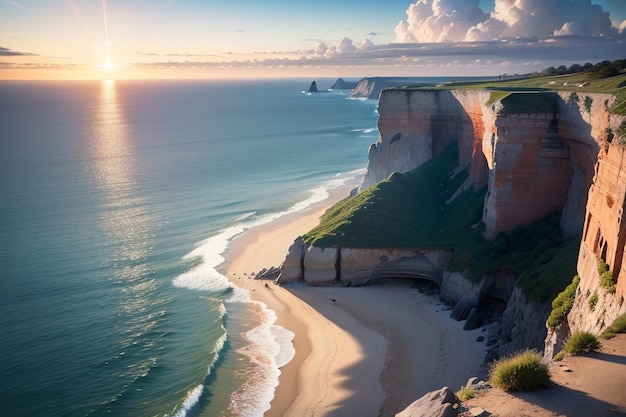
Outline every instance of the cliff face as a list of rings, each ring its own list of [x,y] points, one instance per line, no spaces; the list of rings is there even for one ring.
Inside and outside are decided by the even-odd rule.
[[[370,147],[366,175],[360,188],[364,189],[386,178],[393,172],[405,172],[415,168],[441,152],[452,142],[459,142],[460,168],[471,166],[472,180],[477,189],[486,183],[487,165],[481,150],[485,123],[481,103],[488,99],[489,94],[484,92],[419,91],[411,90],[392,89],[384,91],[379,100],[379,114],[378,129],[380,133],[379,141]]]
[[[486,228],[485,237],[492,239],[501,231],[508,231],[517,226],[525,226],[554,211],[564,211],[562,227],[566,236],[578,235],[582,229],[587,198],[601,139],[608,125],[607,101],[611,96],[592,94],[579,97],[576,93],[517,93],[489,105],[490,91],[434,91],[390,89],[384,91],[379,100],[379,141],[370,147],[367,170],[361,190],[386,178],[395,171],[404,172],[415,168],[438,153],[454,140],[459,144],[459,167],[469,169],[471,185],[478,188],[487,183],[488,189],[483,220]]]
[[[567,325],[571,331],[580,330],[599,332],[626,310],[626,264],[623,260],[626,237],[623,214],[626,197],[626,179],[624,147],[611,142],[624,118],[608,113],[613,97],[608,95],[567,92],[551,93],[517,93],[489,104],[490,93],[485,91],[430,91],[390,89],[382,92],[379,103],[379,141],[370,148],[369,164],[361,189],[385,178],[395,171],[405,171],[415,168],[439,152],[452,141],[459,142],[459,168],[469,168],[471,185],[478,187],[486,183],[488,188],[483,217],[486,238],[493,239],[500,232],[527,225],[554,211],[562,211],[561,228],[566,237],[584,234],[577,267],[582,281]],[[535,329],[541,326],[549,307],[534,304],[519,294],[511,298],[506,328],[513,329],[511,337],[504,337],[504,352],[520,347],[520,343],[512,343],[516,335],[528,334],[522,345],[537,346],[538,332],[520,331],[526,322],[532,322]],[[602,259],[608,264],[616,285],[613,293],[600,286],[598,259]],[[590,308],[589,297],[598,298],[594,308]]]
[[[577,268],[581,279],[574,306],[566,323],[549,336],[552,351],[558,338],[562,340],[570,331],[581,330],[600,332],[626,311],[626,261],[624,257],[626,230],[623,214],[626,203],[626,170],[625,147],[618,144],[616,133],[625,122],[624,117],[610,114],[613,97],[609,95],[568,92],[515,92],[500,100],[493,99],[490,91],[393,89],[382,91],[379,101],[379,141],[370,147],[367,170],[360,191],[386,178],[396,171],[405,172],[414,169],[443,151],[450,143],[457,142],[459,151],[458,170],[467,169],[470,174],[461,189],[487,187],[482,219],[485,238],[493,240],[501,232],[528,225],[555,211],[561,211],[561,229],[565,237],[582,235]],[[430,279],[440,286],[442,299],[468,310],[488,298],[506,304],[497,336],[500,353],[508,353],[529,346],[540,348],[546,334],[545,321],[550,310],[550,302],[531,301],[513,283],[516,277],[506,273],[483,277],[479,283],[470,283],[463,274],[448,271],[445,264],[452,254],[417,248],[413,250],[358,250],[347,248],[320,249],[308,247],[301,245],[293,250],[292,270],[284,269],[281,282],[303,280],[310,285],[363,285],[383,270],[399,272],[402,264],[409,262],[422,273],[418,278]],[[601,286],[598,259],[605,261],[613,277],[612,284]],[[361,87],[373,88],[370,80]]]

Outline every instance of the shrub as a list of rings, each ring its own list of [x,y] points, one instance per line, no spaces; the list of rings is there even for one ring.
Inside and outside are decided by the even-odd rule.
[[[600,343],[596,337],[596,336],[588,332],[580,331],[574,333],[569,337],[564,346],[563,349],[564,352],[571,355],[578,355],[582,353],[587,353],[591,351],[596,350],[600,348]]]
[[[593,311],[595,308],[597,304],[598,300],[598,296],[597,292],[593,292],[595,293],[592,295],[588,301],[588,304],[591,311]]]
[[[609,294],[615,294],[616,290],[615,282],[614,281],[613,274],[610,272],[609,267],[603,259],[599,259],[598,264],[598,272],[600,276],[600,286],[606,290]]]
[[[623,314],[616,319],[603,333],[601,337],[605,339],[609,339],[613,338],[616,334],[621,333],[626,333],[626,314]]]
[[[580,278],[577,274],[573,279],[571,284],[570,284],[552,301],[552,311],[547,320],[548,327],[554,328],[564,321],[571,310],[573,306],[576,290],[580,282]]]
[[[468,386],[464,387],[461,387],[459,391],[455,392],[457,397],[460,401],[464,401],[468,400],[472,398],[476,395],[476,391],[474,387],[472,386],[466,387]]]
[[[522,390],[527,391],[546,386],[550,383],[550,374],[548,366],[541,362],[542,356],[535,350],[525,350],[513,356],[495,361],[492,365],[489,372],[489,381],[493,386],[498,387],[505,391],[516,390]]]
[[[608,293],[613,294],[615,294],[616,290],[616,288],[613,276],[611,272],[609,271],[605,271],[600,277],[600,283],[601,287],[605,289]]]

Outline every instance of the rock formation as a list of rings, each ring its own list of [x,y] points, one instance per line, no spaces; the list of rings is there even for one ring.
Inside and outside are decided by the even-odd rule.
[[[350,81],[346,81],[342,78],[338,78],[335,82],[331,87],[330,89],[333,90],[351,90],[357,87],[358,82]]]
[[[318,92],[317,84],[316,81],[313,81],[310,86],[308,90],[308,92]]]
[[[513,92],[500,100],[487,90],[450,90],[415,88],[387,88],[380,93],[378,127],[380,134],[378,142],[370,147],[367,170],[360,191],[395,173],[412,170],[441,153],[452,143],[459,145],[458,169],[470,172],[461,189],[487,187],[482,217],[485,239],[493,240],[501,232],[528,225],[555,211],[561,211],[560,229],[565,237],[582,236],[577,268],[581,278],[574,305],[567,321],[548,335],[546,351],[552,352],[570,331],[581,330],[600,332],[626,311],[626,261],[624,257],[626,234],[623,212],[626,201],[625,147],[616,133],[626,125],[626,118],[608,112],[615,98],[611,95],[568,92]],[[316,248],[299,241],[291,249],[279,279],[281,283],[303,280],[309,285],[363,285],[378,277],[407,275],[406,265],[412,265],[418,276],[437,283],[444,301],[458,306],[455,317],[462,320],[485,300],[489,299],[504,306],[497,334],[488,336],[498,345],[499,354],[507,354],[524,347],[542,348],[546,334],[545,321],[550,311],[550,302],[532,300],[514,284],[517,277],[505,270],[484,276],[477,282],[471,282],[465,273],[447,270],[447,263],[452,256],[449,250],[426,248],[394,249]],[[360,82],[352,95],[370,98],[376,96],[378,89],[389,86],[389,79],[368,78]],[[599,259],[608,265],[603,281],[598,270]],[[591,308],[589,300],[592,296],[596,301]]]
[[[451,391],[448,387],[444,387],[437,391],[430,392],[414,402],[401,412],[395,415],[398,417],[454,417],[458,415],[457,409],[459,404],[459,401],[453,391]]]

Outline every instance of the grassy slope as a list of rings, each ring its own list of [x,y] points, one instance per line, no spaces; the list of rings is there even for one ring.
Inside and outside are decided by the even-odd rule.
[[[484,89],[493,90],[491,102],[501,99],[514,92],[529,91],[569,91],[587,93],[596,93],[615,94],[616,100],[610,111],[616,114],[626,115],[626,74],[608,78],[597,79],[593,73],[582,73],[570,75],[499,80],[500,81],[468,83],[452,83],[441,87],[448,89]],[[582,87],[578,86],[584,83],[587,83]]]
[[[580,73],[578,74],[556,76],[507,79],[483,82],[463,82],[442,84],[437,87],[428,87],[429,90],[437,89],[484,89],[492,91],[491,97],[487,104],[491,104],[506,97],[512,93],[519,92],[543,92],[568,91],[586,93],[599,93],[612,94],[616,96],[616,100],[610,111],[615,114],[626,115],[626,74],[608,78],[602,78],[598,79],[594,73]],[[419,87],[394,87],[402,89],[424,89]],[[585,83],[583,87],[578,86]]]
[[[466,171],[451,176],[458,159],[458,148],[453,145],[436,157],[415,169],[403,174],[397,173],[355,196],[345,199],[332,207],[322,216],[320,225],[304,236],[305,242],[321,247],[344,246],[362,248],[452,247],[460,228],[468,228],[470,224],[480,220],[484,196],[484,190],[480,192],[467,191],[452,204],[445,204],[468,176]],[[457,219],[452,218],[457,211],[460,204],[464,205],[464,215]]]

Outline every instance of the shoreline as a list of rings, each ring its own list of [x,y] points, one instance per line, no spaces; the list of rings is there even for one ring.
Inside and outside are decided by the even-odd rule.
[[[306,287],[297,283],[282,287],[265,280],[256,280],[251,274],[282,263],[289,247],[297,237],[309,231],[319,223],[319,217],[334,203],[349,195],[350,186],[332,190],[328,198],[301,211],[251,229],[232,241],[224,255],[225,261],[218,269],[234,284],[249,291],[252,299],[261,302],[277,314],[276,324],[294,333],[293,343],[295,354],[292,360],[283,366],[270,408],[264,415],[268,417],[287,416],[338,416],[347,414],[365,416],[393,415],[424,394],[445,385],[456,391],[471,376],[483,377],[485,373],[481,366],[484,355],[484,343],[475,342],[482,330],[462,331],[463,323],[450,319],[448,309],[437,297],[424,295],[411,287],[413,281],[391,280],[384,284],[365,287]]]

